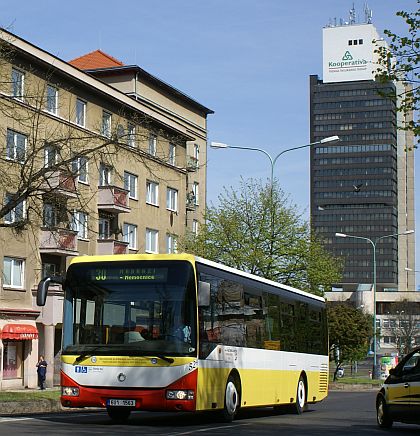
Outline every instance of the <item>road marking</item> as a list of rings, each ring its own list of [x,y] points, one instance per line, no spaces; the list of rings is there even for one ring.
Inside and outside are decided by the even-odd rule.
[[[234,428],[239,427],[250,425],[252,425],[249,423],[247,423],[243,424],[229,425],[216,427],[197,429],[185,432],[170,433],[166,436],[179,436],[188,435],[201,432],[201,433],[208,432],[220,429]]]
[[[17,421],[21,421],[33,419],[33,417],[0,417],[0,423],[4,422]]]

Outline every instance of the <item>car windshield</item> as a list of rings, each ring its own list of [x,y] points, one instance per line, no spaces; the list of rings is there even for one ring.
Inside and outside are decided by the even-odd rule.
[[[70,266],[65,283],[63,354],[79,354],[80,356],[94,354],[101,355],[196,355],[196,297],[194,271],[192,266],[188,261],[146,261],[78,263]]]

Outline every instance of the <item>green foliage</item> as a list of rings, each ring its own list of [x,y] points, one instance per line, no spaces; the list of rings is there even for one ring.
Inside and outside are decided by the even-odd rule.
[[[225,190],[219,197],[219,205],[207,208],[205,219],[206,224],[202,226],[198,235],[189,235],[184,239],[179,241],[179,247],[183,250],[232,267],[317,294],[323,294],[323,289],[330,289],[332,284],[340,280],[341,264],[324,250],[319,241],[312,237],[309,226],[295,206],[290,205],[287,197],[276,183],[265,185],[259,180],[242,180],[240,191]]]
[[[380,46],[376,51],[379,55],[379,62],[381,66],[377,71],[377,80],[384,83],[391,81],[401,81],[409,84],[399,96],[397,109],[406,115],[408,115],[404,129],[411,131],[418,137],[420,133],[420,126],[417,118],[412,119],[411,112],[419,109],[420,99],[420,92],[419,85],[420,75],[419,71],[420,51],[420,39],[418,32],[420,21],[420,13],[418,9],[412,12],[400,11],[395,14],[402,18],[405,22],[407,26],[407,31],[405,35],[398,35],[389,30],[384,31],[385,35],[389,38],[389,51]],[[420,4],[420,0],[417,0],[416,4]]]
[[[328,303],[328,323],[331,358],[337,360],[337,366],[344,363],[351,363],[365,358],[368,350],[370,338],[373,336],[373,317],[354,307],[345,303],[335,304]],[[339,351],[339,358],[335,359]]]

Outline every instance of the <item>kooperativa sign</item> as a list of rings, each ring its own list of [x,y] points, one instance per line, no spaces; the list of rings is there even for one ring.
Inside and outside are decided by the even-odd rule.
[[[332,61],[328,62],[328,66],[330,73],[335,73],[353,71],[366,70],[369,62],[365,59],[354,59],[350,51],[347,50],[339,61]]]
[[[374,80],[375,76],[377,54],[376,56],[375,52],[376,46],[373,41],[380,38],[372,24],[354,24],[331,27],[327,27],[323,29],[323,79],[324,83],[353,81],[362,80]]]

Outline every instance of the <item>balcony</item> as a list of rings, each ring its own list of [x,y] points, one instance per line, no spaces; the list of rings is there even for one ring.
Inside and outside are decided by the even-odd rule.
[[[197,171],[198,169],[198,159],[192,156],[187,156],[187,163],[186,167],[187,171],[192,172]]]
[[[78,255],[77,246],[77,232],[68,229],[56,228],[51,229],[41,229],[40,242],[39,249],[40,253],[47,254],[52,254],[62,256],[73,256]]]
[[[97,254],[100,255],[126,254],[128,251],[128,247],[129,243],[127,242],[111,239],[97,239]]]
[[[45,181],[41,185],[41,190],[47,193],[54,193],[68,197],[74,198],[77,197],[77,178],[67,171],[63,170],[51,170],[45,174]]]
[[[98,203],[97,205],[98,209],[106,211],[110,213],[126,213],[130,212],[130,208],[128,203],[129,199],[129,191],[123,188],[112,186],[98,186]]]

